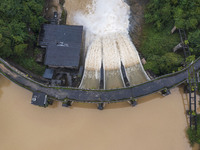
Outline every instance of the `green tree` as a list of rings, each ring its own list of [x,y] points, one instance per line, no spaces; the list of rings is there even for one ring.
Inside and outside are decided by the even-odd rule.
[[[155,74],[160,75],[172,72],[177,70],[180,66],[183,59],[180,55],[171,53],[174,46],[180,43],[180,37],[176,31],[172,36],[170,32],[174,25],[178,28],[184,29],[186,31],[186,35],[189,32],[188,40],[184,41],[185,43],[189,44],[191,52],[193,56],[189,57],[188,60],[195,55],[196,57],[200,56],[200,44],[199,46],[200,40],[200,0],[190,1],[192,0],[151,0],[148,4],[145,14],[145,18],[146,24],[143,29],[143,36],[141,42],[141,46],[140,50],[146,59],[148,63],[145,65],[145,69],[148,69],[154,72]],[[184,54],[177,51],[182,55]]]
[[[0,32],[1,36],[0,43],[0,57],[4,57],[4,58],[12,56],[22,56],[22,55],[27,48],[27,44],[30,43],[34,43],[31,45],[35,45],[36,40],[35,40],[38,36],[38,32],[40,28],[41,24],[42,24],[46,21],[45,20],[42,16],[44,0],[13,0],[1,0],[0,11],[1,16],[0,21],[0,27],[1,25]]]
[[[183,59],[180,55],[173,53],[169,52],[171,53],[166,53],[165,55],[161,56],[161,57],[157,55],[158,56],[154,55],[151,60],[147,61],[147,62],[144,67],[145,67],[145,69],[153,71],[154,73],[158,75],[167,74],[178,70],[178,68],[182,62],[183,60]]]
[[[45,69],[38,64],[37,64],[31,56],[33,56],[36,43],[40,27],[45,21],[45,20],[42,14],[43,12],[44,0],[1,0],[0,11],[0,57],[7,58],[12,58],[12,60],[21,65],[25,68],[33,71],[36,73],[40,73]],[[33,67],[30,66],[33,65]]]
[[[2,37],[0,41],[0,46],[1,44],[0,49],[0,56],[4,58],[6,58],[12,55],[11,42],[11,40],[7,38]]]
[[[190,29],[196,29],[198,25],[200,22],[200,1],[198,0],[193,1],[189,0],[151,0],[147,8],[146,15],[145,14],[146,21],[147,23],[151,23],[159,30],[163,29],[168,24],[174,24],[177,26],[176,27],[189,30]]]
[[[14,48],[14,52],[17,56],[21,57],[25,55],[25,51],[26,51],[28,45],[26,44],[19,44],[20,45],[16,45]]]
[[[194,54],[198,57],[200,56],[200,29],[197,30],[192,32],[190,32],[188,37],[189,41],[189,45],[191,48],[191,50],[193,53]]]

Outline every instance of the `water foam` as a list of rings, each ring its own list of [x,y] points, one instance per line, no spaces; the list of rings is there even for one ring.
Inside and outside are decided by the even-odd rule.
[[[92,7],[89,8],[89,12],[88,14],[84,14],[78,13],[74,16],[74,21],[75,23],[84,25],[86,31],[91,33],[95,35],[103,35],[111,33],[122,32],[128,33],[129,23],[130,8],[129,7],[124,1],[120,0],[94,0],[93,3]]]

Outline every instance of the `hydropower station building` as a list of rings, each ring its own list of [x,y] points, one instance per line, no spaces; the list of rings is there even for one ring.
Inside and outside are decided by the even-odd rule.
[[[57,85],[66,84],[66,82],[72,82],[70,81],[72,77],[70,73],[62,69],[68,69],[75,70],[77,73],[79,69],[80,56],[82,44],[82,38],[83,26],[60,25],[54,24],[44,24],[41,29],[39,39],[39,44],[41,47],[46,49],[45,57],[44,59],[44,63],[47,67],[43,76],[44,78],[49,79],[50,79],[51,84]],[[47,95],[43,93],[38,92],[34,92],[33,95],[31,103],[37,105],[45,107],[49,104],[49,100],[47,100]],[[64,82],[61,81],[63,81],[63,76],[65,76],[64,79],[65,78]]]
[[[42,27],[40,34],[39,41],[39,45],[44,48],[46,48],[46,53],[44,61],[44,64],[50,67],[55,68],[59,67],[60,68],[66,68],[77,69],[78,71],[79,65],[80,56],[82,41],[82,36],[83,26],[60,25],[50,24],[44,24]]]

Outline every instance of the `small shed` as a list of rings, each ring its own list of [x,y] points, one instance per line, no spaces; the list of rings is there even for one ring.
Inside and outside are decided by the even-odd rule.
[[[34,92],[32,96],[31,104],[32,104],[43,107],[47,107],[48,106],[47,95],[43,93],[38,92]]]
[[[44,78],[48,79],[52,79],[54,72],[54,70],[52,69],[47,68],[46,70],[45,68],[45,71],[43,75]]]

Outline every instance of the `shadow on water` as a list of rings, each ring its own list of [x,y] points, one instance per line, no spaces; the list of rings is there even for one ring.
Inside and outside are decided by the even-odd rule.
[[[112,109],[118,109],[122,108],[131,107],[129,103],[127,102],[118,102],[120,103],[115,103],[105,104],[104,110],[105,108],[105,110]],[[77,102],[73,103],[73,104],[70,108],[70,109],[79,108],[93,109],[97,109],[97,104],[93,104],[83,103],[78,103]]]
[[[108,110],[109,109],[119,109],[123,108],[132,107],[127,101],[126,102],[122,102],[114,103],[105,104],[105,105],[104,109]],[[70,109],[78,108],[89,109],[97,109],[97,104],[89,103],[84,103],[74,102],[71,107],[67,108]],[[150,95],[148,95],[148,97],[139,98],[138,100],[138,104],[140,104],[152,101],[153,100],[155,100],[155,98],[164,98],[161,94],[157,93]],[[56,105],[50,106],[50,108],[54,108],[58,106],[58,105],[62,105],[62,103],[58,102],[56,102]]]
[[[68,109],[81,108],[86,109],[97,109],[97,105],[95,104],[84,103],[74,102],[71,107],[66,107],[66,109]],[[63,102],[55,101],[54,100],[53,105],[50,105],[47,107],[53,109],[59,107],[59,104],[61,107],[62,103]]]
[[[179,89],[180,94],[181,92],[181,97],[184,109],[184,113],[186,118],[187,126],[189,126],[189,118],[187,116],[186,112],[189,108],[189,98],[187,93],[184,93],[184,89],[183,91],[184,87],[183,85],[179,87],[182,87],[180,88]]]
[[[70,109],[79,108],[92,109],[97,109],[97,105],[92,103],[91,104],[87,103],[84,103],[74,102],[70,108],[69,106]]]
[[[157,93],[152,94],[138,99],[137,103],[140,104],[147,102],[149,102],[153,100],[155,100],[155,98],[160,98],[161,99],[165,97],[161,95],[163,94],[157,92]],[[147,97],[148,97],[148,98],[147,99]]]
[[[3,93],[2,88],[7,87],[9,87],[11,84],[11,82],[3,76],[1,74],[0,77],[0,99]]]
[[[58,106],[58,105],[62,104],[60,102],[56,101],[54,101],[53,104],[48,106],[50,108],[57,108]]]
[[[127,102],[120,102],[118,103],[112,103],[105,106],[105,109],[115,109],[124,108],[131,107],[131,105]]]

